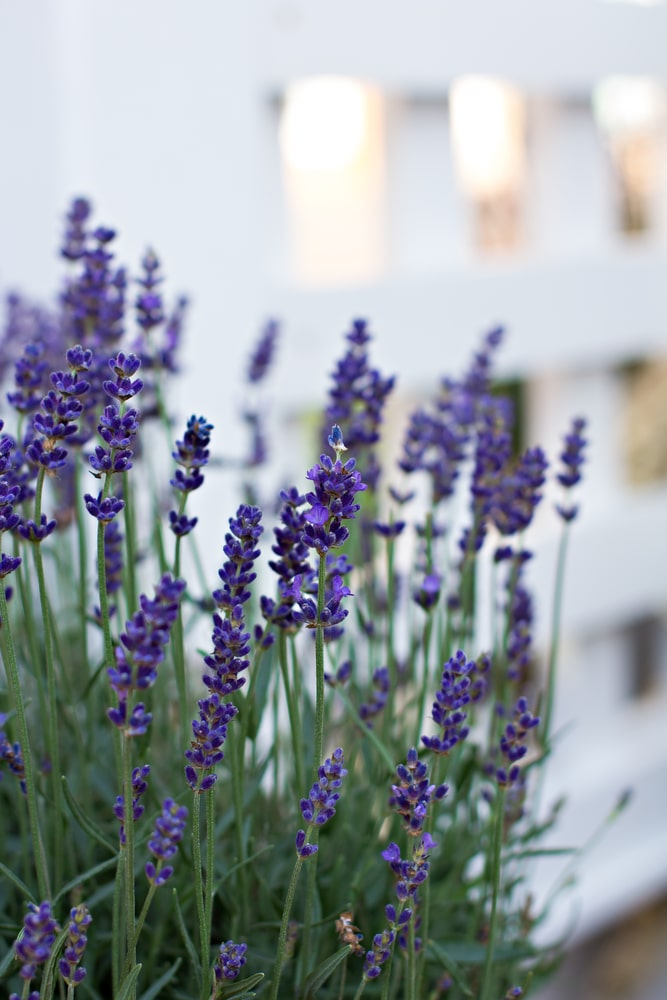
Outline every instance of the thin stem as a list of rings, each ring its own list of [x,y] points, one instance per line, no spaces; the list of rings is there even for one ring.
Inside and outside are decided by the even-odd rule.
[[[547,690],[542,729],[542,743],[545,750],[549,745],[554,701],[560,630],[561,626],[562,604],[566,558],[569,535],[569,524],[564,521],[559,547],[552,614],[550,650],[547,671]]]
[[[205,982],[208,964],[210,940],[210,934],[207,927],[206,909],[204,899],[204,889],[201,850],[201,831],[200,827],[201,805],[201,794],[211,795],[211,790],[203,794],[195,789],[193,803],[192,839],[195,894],[199,928],[201,962],[202,966],[202,977]]]
[[[124,860],[124,889],[126,932],[126,955],[125,968],[133,969],[136,964],[135,901],[134,861],[134,828],[132,776],[132,740],[123,733],[122,746],[123,774],[123,791],[124,805],[123,816],[125,843],[123,850]],[[137,991],[133,987],[132,997]]]
[[[287,937],[287,929],[302,865],[304,859],[298,854],[288,887],[283,910],[281,924],[273,970],[271,989],[269,1000],[277,1000]]]
[[[128,608],[132,611],[137,605],[136,566],[136,524],[130,486],[129,473],[123,472],[123,497],[125,502],[124,513],[126,530],[125,534],[126,552],[126,570],[127,598]]]
[[[289,668],[287,657],[287,638],[284,630],[280,630],[279,639],[279,659],[287,703],[290,725],[290,729],[295,772],[296,787],[301,791],[305,791],[305,783],[303,755],[302,733],[298,700],[290,683]]]
[[[490,870],[492,894],[491,910],[486,954],[480,1000],[490,1000],[492,995],[493,975],[493,963],[497,924],[498,900],[500,884],[505,795],[507,790],[502,786],[498,791],[495,807],[495,819],[493,832],[492,851],[490,858]]]
[[[326,558],[325,554],[320,554],[319,560],[318,579],[317,612],[316,643],[316,699],[314,729],[312,778],[313,782],[317,780],[319,766],[322,762],[324,735],[324,707],[325,691],[324,668],[324,639],[323,628],[320,622],[325,603],[326,573]]]
[[[132,951],[136,955],[136,947],[151,904],[157,888],[155,884],[151,883],[141,911],[136,923],[134,931]],[[121,983],[132,969],[134,965],[130,963],[130,952],[129,950],[121,976]]]
[[[45,851],[40,829],[32,755],[14,645],[11,629],[5,592],[4,580],[0,580],[0,614],[3,656],[9,685],[11,689],[16,713],[24,765],[27,804],[31,839],[40,899],[52,899]]]
[[[185,662],[184,635],[182,611],[182,606],[179,602],[178,614],[172,628],[172,639],[170,644],[172,652],[178,697],[179,709],[179,721],[181,740],[181,746],[187,747],[190,740],[190,733],[188,711],[188,697]],[[181,562],[181,536],[177,536],[175,542],[173,574],[176,579],[180,576]],[[179,506],[179,515],[184,512],[187,494],[182,494]]]

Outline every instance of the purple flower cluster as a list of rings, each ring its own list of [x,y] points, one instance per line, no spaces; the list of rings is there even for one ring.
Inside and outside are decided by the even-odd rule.
[[[189,533],[196,525],[198,518],[187,518],[183,511],[187,495],[200,487],[204,479],[201,471],[209,460],[208,446],[213,425],[209,424],[203,416],[197,417],[193,414],[188,421],[183,439],[176,442],[176,449],[171,455],[181,468],[177,469],[170,485],[181,494],[181,511],[172,510],[169,514],[170,527],[175,536],[183,536]]]
[[[23,934],[14,944],[15,957],[21,963],[20,976],[27,981],[31,980],[37,971],[37,966],[45,964],[49,957],[59,929],[57,922],[52,914],[51,905],[47,900],[38,905],[28,902],[28,911],[24,919],[23,928]]]
[[[155,253],[149,248],[141,260],[143,275],[136,280],[141,289],[135,300],[135,306],[137,317],[137,323],[145,335],[155,327],[161,325],[164,321],[164,315],[162,299],[159,289],[163,279],[159,272],[160,268],[160,262]]]
[[[157,887],[163,886],[173,873],[173,866],[163,864],[174,856],[184,833],[188,811],[185,806],[178,806],[173,799],[168,798],[163,802],[162,811],[156,820],[153,833],[148,842],[149,849],[157,861],[157,865],[149,860],[145,866],[145,873],[150,883]]]
[[[115,379],[105,379],[103,383],[104,390],[109,397],[121,404],[120,409],[116,402],[106,406],[98,424],[98,433],[107,446],[97,445],[94,454],[89,457],[92,473],[97,477],[131,470],[132,445],[138,429],[138,412],[133,408],[125,409],[122,405],[141,391],[143,384],[141,378],[133,379],[141,363],[140,359],[134,354],[125,355],[122,351],[110,359],[108,364],[115,375]]]
[[[260,602],[261,611],[266,621],[289,632],[297,631],[299,625],[294,616],[295,599],[291,584],[295,577],[311,580],[313,572],[308,561],[309,548],[303,538],[305,524],[304,511],[299,510],[305,503],[306,498],[300,494],[293,486],[289,491],[281,491],[280,496],[282,503],[279,517],[280,523],[274,530],[275,542],[271,550],[278,558],[269,562],[269,566],[279,577],[279,597],[277,601],[262,595]]]
[[[349,531],[341,522],[353,518],[361,505],[355,502],[356,494],[365,490],[367,486],[362,482],[354,459],[349,459],[344,465],[338,457],[335,462],[323,453],[319,464],[307,471],[307,477],[314,485],[314,491],[305,494],[310,507],[304,516],[306,522],[303,537],[305,544],[323,555],[333,548],[339,547],[349,538]],[[334,435],[335,427],[332,431],[332,440],[336,441],[335,450],[339,453],[345,446]]]
[[[1,727],[5,724],[7,717],[5,713],[0,713],[0,761],[4,761],[7,765],[10,771],[16,778],[19,782],[22,793],[26,796],[27,792],[24,761],[20,743],[16,742],[11,743]]]
[[[264,327],[249,359],[247,375],[247,382],[251,385],[256,385],[265,379],[274,359],[277,340],[279,335],[279,323],[271,318]]]
[[[328,423],[345,424],[348,441],[348,446],[356,451],[363,447],[370,448],[379,441],[381,424],[386,401],[395,384],[395,376],[384,378],[378,370],[370,366],[367,346],[371,339],[366,319],[355,319],[346,337],[349,344],[345,354],[338,362],[332,376],[333,382],[325,415]],[[376,489],[380,471],[378,462],[371,450],[364,462],[369,488]]]
[[[369,702],[363,703],[359,709],[359,716],[366,724],[368,728],[372,728],[374,719],[384,710],[387,701],[390,688],[390,673],[388,667],[382,666],[374,671],[372,679],[373,694]]]
[[[70,261],[77,261],[85,254],[87,235],[86,224],[91,214],[91,203],[86,199],[77,196],[72,202],[66,217],[66,228],[60,255]]]
[[[399,782],[393,785],[389,805],[402,819],[404,828],[411,837],[423,836],[423,828],[431,801],[443,799],[449,790],[447,785],[436,786],[428,782],[428,765],[418,760],[418,754],[415,748],[409,749],[406,763],[398,765],[396,772]]]
[[[285,598],[291,597],[301,610],[292,610],[292,619],[297,623],[303,623],[308,628],[332,628],[339,625],[344,621],[349,612],[342,607],[342,600],[348,596],[353,596],[351,590],[344,584],[341,575],[335,575],[332,579],[330,588],[325,595],[325,604],[318,618],[316,599],[303,595],[302,588],[302,580],[300,576],[295,577],[290,587],[284,586],[280,594]]]
[[[25,346],[22,356],[16,361],[14,379],[16,390],[7,394],[8,403],[21,414],[27,415],[38,409],[46,388],[45,381],[49,365],[44,357],[45,349],[44,344],[40,342],[30,342]]]
[[[259,507],[243,504],[238,508],[236,517],[229,519],[230,531],[225,536],[223,551],[228,558],[218,573],[223,585],[211,595],[220,610],[230,613],[249,599],[251,594],[247,587],[256,579],[256,574],[253,570],[253,564],[260,554],[256,544],[264,529],[261,524],[262,512]]]
[[[132,818],[135,823],[143,814],[145,806],[139,802],[148,787],[146,779],[150,773],[151,766],[147,764],[133,768],[131,777],[132,799]],[[124,797],[120,795],[116,797],[113,809],[114,814],[120,825],[119,840],[122,847],[126,844],[126,836],[124,826]]]
[[[155,683],[158,665],[163,661],[172,626],[178,615],[180,598],[185,588],[185,582],[165,573],[155,588],[155,597],[152,601],[145,595],[140,596],[140,608],[126,624],[126,631],[120,635],[121,644],[115,647],[116,664],[107,671],[111,685],[118,697],[118,708],[108,710],[107,715],[114,725],[125,730],[128,736],[137,736],[146,732],[153,716],[145,711],[144,703],[138,703],[132,710],[128,719],[128,702],[131,691],[145,691]]]
[[[59,962],[59,970],[67,986],[75,987],[81,983],[87,974],[86,969],[80,965],[84,954],[87,943],[86,930],[92,921],[92,917],[85,905],[82,904],[70,910],[70,921],[68,927],[68,935],[63,956]]]
[[[247,944],[243,943],[239,944],[235,944],[232,940],[220,944],[219,952],[214,967],[214,975],[217,984],[223,981],[231,981],[237,978],[241,969],[246,963],[246,958]]]
[[[508,722],[500,739],[500,753],[507,763],[497,768],[495,773],[498,784],[503,787],[516,783],[520,776],[520,769],[517,763],[528,753],[526,744],[528,733],[539,724],[540,718],[532,715],[528,708],[526,697],[520,697],[517,702],[513,714],[513,721]]]
[[[49,475],[53,475],[64,466],[68,454],[62,443],[74,438],[78,430],[77,423],[84,409],[81,399],[90,389],[90,382],[80,377],[81,372],[87,372],[92,362],[92,352],[77,345],[66,352],[69,372],[57,371],[50,375],[52,387],[41,400],[40,409],[33,416],[30,442],[26,448],[26,456],[31,463],[44,469]]]
[[[7,435],[3,434],[0,438],[0,541],[5,532],[14,530],[20,522],[20,516],[14,512],[14,506],[21,498],[21,487],[14,482],[13,467],[13,461],[14,441]],[[0,580],[16,570],[21,563],[21,557],[12,557],[2,553],[0,557]],[[4,422],[0,419],[0,432],[4,426]]]
[[[307,830],[300,829],[296,836],[296,849],[298,857],[305,859],[316,853],[318,849],[317,845],[308,843],[307,837],[309,828],[324,826],[335,814],[335,806],[340,796],[338,790],[348,772],[344,767],[344,757],[342,748],[336,748],[331,758],[327,758],[318,770],[318,780],[312,785],[307,799],[301,799],[300,806],[303,818],[307,825]]]
[[[424,579],[419,587],[414,590],[413,595],[415,602],[427,612],[433,609],[439,600],[442,582],[442,577],[437,573],[432,572],[425,575]]]
[[[262,532],[260,508],[242,504],[237,511],[236,517],[230,519],[230,531],[225,537],[224,553],[228,558],[219,573],[223,586],[213,593],[213,598],[220,609],[225,611],[225,617],[216,612],[213,617],[213,651],[203,659],[208,670],[202,679],[210,694],[198,702],[199,714],[192,724],[194,738],[185,754],[188,763],[185,769],[186,780],[194,791],[203,792],[211,789],[217,778],[211,771],[224,757],[222,749],[227,736],[227,727],[238,711],[234,705],[223,700],[245,684],[245,678],[239,675],[249,666],[250,635],[246,628],[242,606],[250,596],[249,585],[255,578],[253,564],[259,553],[256,543]]]
[[[513,466],[509,466],[502,470],[489,501],[487,513],[490,520],[502,535],[514,535],[526,529],[531,521],[535,510],[543,495],[539,491],[544,483],[548,463],[542,448],[536,447],[527,450]]]
[[[436,699],[432,707],[431,718],[441,730],[440,735],[430,737],[422,736],[422,743],[428,749],[437,754],[446,755],[459,743],[466,739],[470,730],[465,724],[468,716],[464,709],[472,700],[472,678],[476,671],[476,662],[467,660],[463,650],[458,650],[444,666],[440,688],[436,694]]]
[[[583,452],[587,442],[583,435],[586,425],[586,420],[582,417],[573,419],[570,431],[565,435],[564,451],[559,455],[564,467],[557,475],[557,480],[567,492],[581,481],[581,470],[584,460]],[[574,520],[578,512],[578,506],[570,504],[560,504],[555,508],[561,517],[566,523]]]

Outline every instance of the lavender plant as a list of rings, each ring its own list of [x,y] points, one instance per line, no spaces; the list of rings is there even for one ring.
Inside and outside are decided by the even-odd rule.
[[[218,581],[207,580],[197,553],[197,518],[188,507],[215,449],[214,427],[194,414],[175,444],[168,404],[186,306],[183,297],[168,306],[160,261],[151,250],[141,260],[133,312],[127,306],[128,271],[114,262],[114,231],[93,224],[90,203],[76,198],[68,212],[62,252],[70,271],[52,312],[11,294],[2,352],[5,385],[0,433],[0,778],[0,977],[25,1000],[36,996],[227,998],[451,998],[524,996],[550,973],[558,950],[533,943],[546,911],[533,910],[524,859],[537,850],[552,821],[534,806],[536,778],[552,751],[551,730],[566,541],[560,551],[551,648],[541,671],[532,637],[535,611],[528,580],[530,526],[549,468],[539,447],[512,455],[512,404],[491,391],[492,360],[503,334],[493,329],[461,378],[445,378],[432,400],[410,416],[401,454],[383,465],[382,416],[396,380],[372,367],[368,323],[354,320],[324,408],[324,451],[296,484],[277,484],[278,505],[257,506],[246,473],[265,462],[264,412],[253,394],[240,414],[252,432],[251,458],[239,464],[242,501],[233,516],[213,528],[224,555]],[[584,420],[577,417],[565,441],[557,480],[567,496],[556,507],[567,538],[578,509],[570,497],[582,474]],[[277,323],[269,322],[249,360],[247,382],[252,391],[266,377],[277,347]],[[174,501],[162,487],[170,479],[154,459],[166,434]],[[480,606],[477,584],[482,573],[492,573],[491,602]],[[190,636],[206,620],[211,643],[202,655]],[[492,647],[478,648],[478,625],[488,615]],[[462,523],[449,502],[458,488],[466,496]]]

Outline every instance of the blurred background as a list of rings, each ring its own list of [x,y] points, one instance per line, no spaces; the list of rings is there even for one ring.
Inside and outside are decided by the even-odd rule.
[[[0,0],[0,292],[16,289],[45,302],[55,295],[64,270],[56,253],[66,207],[75,194],[92,198],[98,221],[119,229],[119,258],[135,270],[148,243],[159,253],[173,294],[185,291],[193,300],[176,407],[185,417],[196,408],[215,424],[218,449],[239,453],[240,375],[261,325],[272,315],[281,321],[280,357],[269,389],[277,426],[288,428],[272,441],[274,465],[296,476],[312,462],[289,427],[323,405],[330,373],[352,316],[368,316],[374,333],[373,358],[385,374],[398,374],[394,423],[445,374],[459,374],[483,332],[500,322],[508,328],[499,371],[521,405],[521,437],[555,454],[571,415],[583,413],[590,423],[587,477],[567,575],[558,717],[567,732],[549,776],[549,796],[567,795],[557,841],[570,847],[589,840],[627,787],[634,791],[631,805],[588,855],[561,919],[562,928],[576,922],[572,954],[548,999],[613,997],[654,1000],[667,992],[667,719],[667,5],[586,0],[465,0],[340,0],[334,5],[312,0],[116,0],[112,5],[80,0]],[[533,578],[541,614],[538,644],[547,640],[557,525],[545,518],[539,525]],[[216,566],[229,509],[223,476],[215,495],[202,490],[200,517],[217,526],[211,564]]]

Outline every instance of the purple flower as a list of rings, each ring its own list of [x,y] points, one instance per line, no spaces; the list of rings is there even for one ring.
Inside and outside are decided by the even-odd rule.
[[[580,417],[573,420],[570,432],[565,435],[564,449],[561,453],[560,458],[563,464],[563,469],[557,476],[558,482],[568,491],[581,481],[581,468],[585,459],[583,453],[587,441],[583,436],[583,432],[586,426],[586,420]],[[575,519],[579,508],[575,505],[567,505],[563,504],[556,507],[558,513],[566,523]]]
[[[331,589],[326,596],[325,604],[318,619],[316,601],[303,595],[301,590],[302,578],[297,576],[290,587],[284,586],[281,591],[284,598],[292,597],[299,606],[301,611],[292,611],[292,619],[298,623],[304,623],[307,628],[329,628],[339,625],[347,616],[349,612],[340,605],[344,597],[353,596],[351,591],[343,582],[341,576],[337,575],[333,577]]]
[[[440,688],[436,694],[436,700],[433,704],[431,718],[442,731],[440,735],[431,737],[422,736],[422,742],[426,748],[437,754],[446,755],[459,743],[466,739],[470,728],[465,725],[467,717],[464,707],[472,701],[471,687],[476,665],[474,661],[467,661],[463,651],[459,650],[444,666]]]
[[[162,283],[162,278],[159,273],[160,262],[154,252],[148,249],[142,260],[143,275],[136,280],[142,289],[135,300],[135,306],[137,314],[137,322],[144,333],[148,333],[164,321],[164,315],[162,299],[158,286]]]
[[[219,694],[212,692],[208,697],[198,702],[199,717],[192,722],[193,739],[189,748],[184,754],[189,763],[185,769],[186,779],[192,790],[202,792],[210,790],[217,779],[215,774],[206,774],[224,759],[223,746],[226,740],[228,723],[238,714],[238,709],[230,702],[224,704]]]
[[[348,447],[356,452],[360,448],[370,448],[378,442],[385,403],[395,384],[395,376],[383,378],[378,369],[370,367],[367,346],[371,339],[365,319],[355,319],[346,337],[349,346],[332,374],[333,383],[325,416],[328,424],[345,425]],[[363,464],[367,471],[370,488],[375,489],[379,475],[379,466],[371,450]]]
[[[418,759],[417,749],[411,748],[408,752],[407,762],[395,768],[400,783],[392,785],[392,792],[388,805],[402,817],[404,829],[413,837],[421,836],[431,800],[443,798],[449,789],[445,784],[437,787],[428,781],[428,765]]]
[[[39,965],[43,965],[49,958],[59,928],[51,910],[51,905],[47,900],[38,905],[28,902],[28,912],[24,918],[23,931],[22,937],[15,942],[14,949],[16,958],[21,964],[20,976],[27,981],[33,978]]]
[[[518,699],[514,709],[512,721],[508,722],[503,733],[500,738],[499,746],[501,755],[505,758],[506,765],[496,768],[496,780],[501,787],[515,784],[520,778],[521,772],[517,762],[527,754],[527,748],[526,744],[528,733],[539,724],[540,718],[532,715],[528,709],[528,704],[525,696]]]
[[[21,414],[29,414],[37,409],[46,390],[45,380],[49,365],[43,356],[45,349],[43,343],[30,343],[25,346],[23,354],[15,363],[15,382],[16,390],[7,394],[7,398],[10,404]]]
[[[122,498],[111,496],[103,497],[101,490],[96,498],[89,494],[84,494],[84,500],[87,511],[101,523],[108,524],[123,510],[125,503]]]
[[[254,348],[249,360],[247,379],[249,384],[256,385],[265,378],[274,358],[276,344],[279,333],[279,325],[276,320],[270,319],[266,324],[257,343]]]
[[[314,490],[305,496],[311,508],[304,516],[306,523],[304,527],[303,539],[306,545],[317,550],[320,555],[326,554],[330,549],[339,547],[347,540],[349,533],[347,529],[341,522],[354,517],[360,506],[355,500],[356,494],[365,490],[367,486],[362,482],[354,459],[350,459],[344,464],[338,459],[334,462],[327,456],[323,454],[320,459],[320,463],[307,471],[307,477],[314,485]]]
[[[79,197],[73,200],[66,216],[67,223],[60,255],[71,261],[79,260],[83,255],[85,251],[87,236],[87,231],[85,225],[91,215],[91,204],[87,199]]]
[[[390,688],[390,675],[389,670],[386,666],[382,666],[374,671],[372,680],[373,694],[370,701],[362,704],[359,709],[359,716],[366,724],[367,728],[372,728],[373,720],[382,712],[386,705]]]
[[[255,546],[264,529],[261,523],[262,512],[259,507],[242,504],[237,511],[236,517],[229,520],[230,532],[225,535],[224,553],[228,558],[218,573],[223,584],[222,588],[213,592],[212,596],[218,607],[222,610],[229,612],[246,602],[252,595],[247,588],[256,579],[256,574],[253,570],[253,564],[260,554],[260,550]]]
[[[185,806],[178,806],[173,799],[167,798],[163,804],[162,811],[156,821],[153,833],[148,842],[149,849],[157,861],[157,865],[150,861],[145,864],[145,872],[149,881],[156,887],[162,886],[173,874],[173,867],[162,863],[174,857],[184,833],[188,811]]]
[[[56,524],[55,520],[48,521],[45,514],[41,514],[39,525],[32,519],[28,519],[20,523],[17,528],[18,533],[26,540],[35,543],[39,543],[55,531]]]
[[[68,935],[63,956],[59,962],[59,970],[66,984],[73,987],[81,983],[87,974],[86,969],[80,966],[87,943],[86,931],[93,919],[84,903],[70,910],[70,922],[68,926]]]
[[[312,785],[307,799],[301,799],[300,806],[303,818],[307,825],[307,831],[299,830],[296,837],[296,850],[299,857],[304,859],[313,855],[318,850],[317,846],[307,842],[308,830],[314,827],[321,827],[335,816],[335,806],[340,796],[338,790],[348,772],[344,767],[344,757],[342,748],[337,748],[318,770],[318,780]]]
[[[147,764],[133,768],[131,780],[132,792],[132,818],[136,822],[144,812],[145,806],[139,802],[148,787],[146,779],[151,771],[150,765]],[[114,814],[120,823],[119,839],[122,846],[127,842],[124,827],[124,797],[120,795],[116,797],[113,809]]]
[[[430,611],[435,606],[439,600],[442,582],[442,577],[436,573],[427,573],[419,588],[413,592],[413,597],[416,603],[426,611]]]
[[[24,761],[20,743],[18,742],[10,743],[3,729],[0,728],[0,761],[6,762],[10,771],[16,778],[19,782],[22,793],[26,796],[27,792]],[[0,727],[5,724],[7,717],[4,713],[0,713]]]
[[[214,967],[214,973],[216,982],[220,982],[223,980],[230,981],[236,978],[247,960],[245,956],[247,949],[247,944],[243,943],[239,944],[235,944],[232,939],[220,945],[219,952]]]
[[[128,699],[131,691],[145,691],[153,685],[157,677],[157,668],[164,658],[171,628],[178,615],[180,598],[185,588],[185,581],[173,579],[170,574],[165,574],[155,588],[155,597],[152,601],[145,595],[140,595],[140,608],[126,624],[125,632],[120,635],[120,644],[115,647],[115,666],[107,669],[111,685],[118,697],[118,707],[107,711],[109,719],[120,728],[125,728],[128,723],[127,717]],[[128,735],[138,735],[145,731],[151,720],[150,715],[144,712],[143,705],[137,705],[129,721]]]
[[[305,498],[294,487],[287,491],[281,491],[280,496],[283,502],[280,512],[280,525],[274,528],[275,543],[271,550],[279,559],[269,561],[269,566],[279,577],[279,598],[277,602],[270,598],[262,596],[260,602],[262,613],[267,622],[275,624],[280,628],[289,631],[297,631],[298,623],[294,617],[294,606],[296,602],[290,587],[291,582],[295,577],[306,578],[313,573],[308,561],[309,549],[302,537],[305,525],[304,511],[299,509],[305,502]]]

